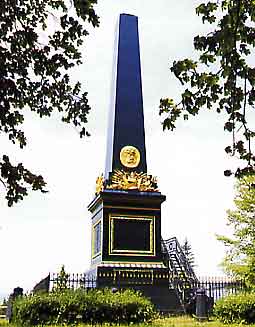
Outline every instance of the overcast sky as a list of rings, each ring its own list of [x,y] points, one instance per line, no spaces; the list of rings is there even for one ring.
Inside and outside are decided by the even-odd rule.
[[[162,208],[162,236],[166,239],[176,235],[181,243],[186,237],[191,245],[195,255],[197,275],[223,275],[218,266],[224,254],[224,247],[215,239],[215,233],[227,233],[225,210],[232,206],[233,194],[233,179],[224,177],[223,170],[233,167],[234,161],[225,157],[224,148],[230,141],[230,135],[224,134],[222,118],[211,112],[203,113],[200,118],[181,123],[174,132],[162,132],[161,119],[158,115],[159,98],[169,96],[178,100],[182,87],[168,69],[174,60],[195,55],[192,49],[192,38],[204,28],[195,14],[195,5],[199,1],[181,0],[176,1],[160,0],[152,2],[145,0],[98,0],[97,12],[101,19],[100,27],[91,31],[83,50],[84,64],[73,71],[73,79],[81,81],[83,89],[89,92],[89,101],[92,108],[88,124],[92,137],[81,140],[77,132],[73,127],[59,122],[57,115],[50,119],[34,119],[33,114],[27,114],[25,129],[29,144],[23,151],[12,145],[5,137],[1,137],[1,152],[7,153],[18,162],[22,160],[28,168],[43,175],[47,181],[49,193],[45,195],[34,193],[13,208],[8,208],[2,193],[0,200],[0,294],[9,294],[13,288],[19,286],[29,290],[50,272],[57,272],[64,263],[68,272],[84,272],[90,266],[90,215],[86,207],[93,198],[96,177],[104,171],[107,125],[107,115],[109,106],[114,37],[117,19],[121,12],[139,16],[139,27],[147,153],[148,173],[158,177],[160,191],[168,197]]]

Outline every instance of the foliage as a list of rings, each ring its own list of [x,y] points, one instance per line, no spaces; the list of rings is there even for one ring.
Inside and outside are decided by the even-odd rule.
[[[192,319],[192,317],[184,315],[179,315],[177,316],[164,317],[153,322],[153,326],[158,327],[225,327],[225,325],[221,322],[217,320],[216,321],[214,317],[210,317],[210,320],[208,321],[199,322],[194,316]],[[237,327],[237,324],[228,324],[228,327]],[[254,327],[254,325],[250,325],[252,326]]]
[[[229,225],[233,227],[233,238],[222,236],[218,236],[218,239],[226,245],[228,249],[223,265],[227,272],[237,277],[244,279],[248,287],[255,288],[255,222],[254,218],[255,206],[255,175],[250,176],[245,176],[237,181],[236,188],[237,193],[234,200],[235,206],[235,210],[228,210],[227,214],[228,214],[227,220]]]
[[[232,134],[232,144],[225,148],[226,153],[237,156],[245,162],[245,166],[235,170],[235,177],[254,171],[255,157],[252,148],[252,142],[255,135],[249,113],[253,111],[255,102],[255,68],[250,57],[254,54],[255,38],[255,2],[251,0],[212,0],[201,4],[196,9],[197,15],[201,16],[203,22],[211,25],[210,31],[205,35],[199,35],[194,38],[194,47],[198,54],[197,60],[187,59],[174,61],[171,70],[185,88],[179,103],[168,97],[160,100],[160,114],[164,114],[163,129],[173,130],[176,126],[176,122],[182,117],[185,121],[192,116],[198,115],[201,109],[206,108],[220,113],[225,112],[224,130]],[[228,176],[232,174],[231,170],[226,170],[224,175]]]
[[[226,325],[221,322],[213,317],[211,317],[209,321],[199,322],[194,318],[189,317],[191,316],[180,315],[182,316],[171,316],[167,317],[165,316],[157,319],[153,321],[153,327],[198,327],[202,325],[204,327],[225,327]],[[3,327],[18,327],[18,325],[11,323],[13,324],[8,324],[7,321],[1,321],[0,319],[0,326]],[[147,322],[143,324],[139,323],[137,324],[132,324],[133,327],[139,327],[148,326]],[[76,326],[81,327],[91,327],[91,325],[89,324],[79,324]],[[228,324],[229,327],[237,327],[237,324]],[[121,327],[125,327],[128,325],[124,324],[120,324],[119,326]],[[59,326],[59,327],[64,325],[52,325],[55,327]],[[254,325],[250,324],[252,325],[245,325],[247,326],[254,327]]]
[[[12,326],[15,327],[13,325],[9,324],[7,320],[5,319],[0,319],[0,327],[8,327],[6,326],[10,327]]]
[[[88,291],[79,289],[77,290],[67,290],[60,292],[55,292],[48,294],[37,295],[20,298],[14,303],[13,312],[13,321],[19,325],[27,325],[27,326],[47,324],[66,324],[89,323],[93,324],[106,322],[111,323],[128,323],[149,322],[156,316],[152,305],[150,301],[134,291],[129,289],[121,292],[114,293],[109,289],[92,289]]]
[[[192,250],[191,246],[187,239],[187,237],[184,241],[183,245],[181,247],[184,254],[190,266],[193,268],[195,267],[195,261],[194,254]]]
[[[217,301],[214,307],[214,313],[217,319],[218,319],[224,323],[255,323],[255,293],[241,293],[237,295],[232,295],[221,299]]]
[[[25,117],[24,110],[30,109],[40,117],[50,117],[55,110],[62,113],[62,122],[71,123],[78,128],[81,137],[89,134],[84,126],[87,121],[87,115],[90,109],[86,92],[82,92],[80,83],[72,84],[68,73],[73,66],[81,64],[81,54],[79,49],[83,42],[84,38],[88,33],[82,23],[86,21],[94,26],[98,26],[99,21],[93,7],[98,0],[0,0],[0,132],[6,134],[12,143],[18,143],[21,149],[28,143],[22,127]],[[42,176],[32,173],[20,163],[16,165],[12,164],[8,156],[4,154],[0,163],[0,180],[6,189],[6,198],[9,206],[23,199],[28,193],[29,188],[46,192],[45,188],[46,184]]]

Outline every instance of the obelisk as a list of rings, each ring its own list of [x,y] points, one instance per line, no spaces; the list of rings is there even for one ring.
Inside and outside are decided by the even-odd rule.
[[[140,161],[138,165],[135,169],[138,172],[147,172],[146,154],[144,125],[143,104],[139,42],[138,29],[138,19],[136,16],[121,14],[119,20],[116,45],[117,55],[114,59],[113,68],[113,73],[112,98],[109,117],[109,123],[106,158],[105,177],[108,178],[109,174],[115,170],[124,168],[120,160],[120,151],[124,146],[131,145],[139,150],[140,154]]]
[[[175,310],[181,305],[174,290],[169,290],[169,280],[171,271],[164,265],[161,248],[161,205],[167,198],[159,192],[156,179],[147,173],[142,90],[138,28],[138,20],[136,16],[121,14],[119,20],[116,43],[117,56],[114,61],[113,89],[109,120],[106,163],[105,174],[98,177],[96,184],[96,195],[93,201],[89,204],[88,208],[92,215],[92,239],[91,268],[89,273],[97,278],[97,287],[113,287],[122,288],[131,287],[141,291],[152,299],[159,310],[163,311],[165,307]]]

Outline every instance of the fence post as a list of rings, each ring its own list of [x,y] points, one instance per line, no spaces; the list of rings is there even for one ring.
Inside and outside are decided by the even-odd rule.
[[[196,316],[199,321],[209,320],[208,319],[208,309],[207,302],[208,302],[206,294],[205,289],[198,289],[196,295]]]

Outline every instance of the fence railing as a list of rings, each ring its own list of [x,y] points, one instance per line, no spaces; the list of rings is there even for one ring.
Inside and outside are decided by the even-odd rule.
[[[225,277],[213,277],[199,278],[195,281],[189,281],[185,280],[176,278],[172,281],[171,281],[170,285],[175,288],[179,295],[179,297],[183,303],[186,303],[196,296],[197,290],[201,289],[205,290],[207,296],[211,298],[215,301],[223,297],[228,295],[235,294],[246,289],[245,284],[242,280],[236,280]]]
[[[214,298],[214,301],[218,300],[218,299],[228,295],[235,294],[242,290],[245,290],[245,285],[244,281],[240,280],[235,280],[230,278],[224,277],[217,277],[211,278],[213,277],[208,277],[206,278],[199,278],[199,282],[194,285],[195,289],[201,288],[205,289],[208,296]]]
[[[0,304],[0,319],[6,319],[6,317],[7,305],[2,304],[1,306]]]
[[[84,289],[88,289],[95,288],[97,284],[97,279],[92,276],[84,274],[86,273],[80,274],[68,274],[66,280],[63,280],[63,278],[60,274],[56,273],[52,273],[54,274],[50,274],[50,289],[52,289],[58,285],[65,284],[65,287],[72,289],[82,288]]]
[[[208,296],[214,299],[214,301],[227,295],[235,294],[242,290],[245,290],[245,286],[244,282],[240,280],[236,280],[225,277],[201,277],[196,281],[191,284],[182,285],[182,279],[175,278],[175,281],[170,281],[170,285],[175,287],[179,292],[178,288],[181,284],[181,288],[180,296],[184,299],[184,302],[186,297],[195,296],[197,289],[205,289]],[[73,289],[81,288],[86,289],[97,288],[97,279],[92,276],[84,274],[68,274],[66,280],[64,281],[66,287]],[[52,289],[63,282],[63,278],[60,274],[54,273],[50,275],[50,289]]]

